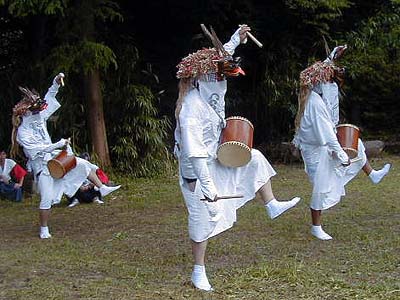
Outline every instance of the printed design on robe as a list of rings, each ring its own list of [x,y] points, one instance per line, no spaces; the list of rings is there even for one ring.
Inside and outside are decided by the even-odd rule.
[[[213,93],[209,96],[208,101],[209,104],[217,113],[222,111],[220,107],[219,106],[221,105],[218,105],[220,100],[220,96],[216,93]]]
[[[223,119],[224,109],[224,103],[222,103],[220,95],[217,93],[213,93],[208,97],[207,101],[208,103],[218,116],[220,118],[220,122],[218,125],[218,129],[219,131],[223,129],[226,125],[226,122],[224,118]]]
[[[32,130],[33,134],[35,138],[41,138],[44,140],[46,139],[46,135],[44,130],[43,127],[43,122],[39,121],[33,121],[33,122],[29,124],[29,125]]]

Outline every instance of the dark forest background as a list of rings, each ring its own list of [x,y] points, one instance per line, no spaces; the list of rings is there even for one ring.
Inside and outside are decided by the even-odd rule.
[[[340,0],[293,0],[249,1],[195,0],[189,1],[167,0],[163,1],[53,0],[0,0],[0,101],[2,113],[0,119],[0,147],[10,148],[12,106],[20,100],[19,85],[34,88],[44,95],[56,73],[64,72],[66,85],[57,96],[63,106],[48,125],[54,142],[62,137],[72,137],[75,152],[88,151],[94,154],[100,164],[137,176],[146,176],[160,173],[170,167],[175,120],[173,116],[177,92],[176,66],[183,57],[199,48],[212,46],[201,32],[200,23],[213,26],[222,42],[227,41],[240,24],[250,24],[253,34],[265,45],[261,49],[249,40],[247,44],[237,48],[236,55],[241,56],[246,76],[229,80],[227,99],[227,115],[239,115],[250,119],[255,126],[255,141],[257,145],[290,142],[294,133],[293,122],[297,107],[298,73],[316,60],[323,60],[326,56],[324,37],[332,50],[335,45],[346,43],[349,49],[342,63],[347,71],[343,98],[341,104],[343,121],[361,126],[363,138],[377,138],[390,142],[398,141],[400,114],[400,1]]]

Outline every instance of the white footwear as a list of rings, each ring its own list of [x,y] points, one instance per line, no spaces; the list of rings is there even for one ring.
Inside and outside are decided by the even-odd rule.
[[[278,201],[275,199],[271,200],[270,202],[265,205],[267,212],[267,213],[271,219],[275,219],[289,209],[295,206],[302,199],[298,197],[296,197],[289,201]]]
[[[383,177],[387,175],[391,167],[391,164],[385,164],[385,166],[381,169],[377,171],[376,170],[372,170],[370,174],[369,173],[369,177],[374,184],[378,184],[383,178]]]
[[[318,226],[312,225],[311,230],[311,234],[317,238],[321,240],[329,240],[333,239],[332,237],[323,230],[321,225]]]
[[[199,265],[194,265],[194,268],[191,276],[191,280],[194,286],[199,289],[201,290],[208,291],[213,291],[213,289],[210,284],[206,275],[205,268],[205,266]]]
[[[74,198],[73,197],[73,201],[67,206],[70,208],[71,208],[79,204],[79,203],[78,199]]]
[[[109,187],[103,184],[100,188],[99,190],[101,194],[102,198],[103,197],[109,194],[114,191],[119,189],[122,186],[120,185],[113,187]]]
[[[51,238],[51,233],[50,235],[49,230],[47,226],[46,227],[42,227],[41,225],[40,230],[40,238],[42,239],[46,239]]]
[[[102,201],[97,197],[95,197],[93,201],[95,203],[100,204],[104,204],[104,201]]]

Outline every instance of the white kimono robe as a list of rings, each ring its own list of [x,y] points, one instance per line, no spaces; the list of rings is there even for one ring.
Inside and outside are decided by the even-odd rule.
[[[216,153],[222,129],[225,125],[225,96],[227,84],[226,80],[214,82],[210,81],[204,81],[200,79],[197,87],[188,92],[184,100],[175,132],[175,138],[176,142],[175,153],[179,161],[180,173],[179,180],[181,189],[189,214],[188,218],[189,236],[193,241],[202,242],[232,227],[236,219],[236,210],[255,197],[256,192],[276,173],[264,156],[257,150],[251,150],[251,161],[243,167],[233,168],[223,166],[216,160]],[[209,181],[204,184],[196,176],[193,165],[193,159],[202,159],[203,167],[211,177]],[[240,44],[239,29],[232,36],[229,42],[224,45],[225,50],[233,55],[235,48]],[[219,200],[213,203],[207,203],[200,200],[206,196],[212,198],[216,195],[220,196],[231,195],[243,195],[244,198]],[[210,205],[219,212],[220,218],[216,219],[211,216],[209,212]],[[189,188],[189,184],[185,178],[195,180],[196,184],[193,193]]]
[[[357,175],[366,162],[365,148],[361,141],[358,142],[358,156],[360,160],[351,164],[349,167],[344,167],[340,164],[348,162],[348,157],[341,147],[336,136],[336,125],[338,113],[330,110],[333,107],[338,110],[339,108],[332,99],[322,99],[320,95],[312,91],[308,99],[300,125],[294,140],[294,144],[300,149],[305,165],[305,169],[313,186],[312,196],[310,206],[313,210],[324,210],[336,205],[345,194],[344,186],[353,178]]]
[[[55,97],[60,87],[54,80],[45,97],[48,107],[44,110],[37,114],[33,114],[29,113],[23,117],[22,123],[18,129],[17,138],[18,143],[23,147],[23,150],[28,160],[27,164],[32,171],[38,184],[38,188],[41,196],[40,209],[49,209],[52,205],[60,202],[64,193],[69,197],[73,196],[87,177],[91,170],[96,170],[98,167],[83,159],[77,158],[77,165],[61,179],[55,179],[51,177],[47,166],[47,162],[60,152],[57,150],[66,144],[63,139],[56,143],[52,143],[51,139],[48,132],[46,122],[51,115],[61,106]],[[72,151],[69,146],[68,150],[71,155]]]
[[[189,214],[188,221],[190,238],[197,242],[204,241],[232,227],[236,219],[236,210],[255,197],[256,192],[276,173],[264,156],[257,150],[253,149],[251,153],[251,161],[243,167],[233,168],[223,166],[216,160],[216,153],[222,128],[220,118],[213,109],[200,95],[198,89],[193,89],[186,96],[179,118],[179,125],[175,132],[175,137],[180,149],[176,151],[178,157],[180,170],[179,182]],[[244,198],[220,200],[212,204],[222,213],[222,217],[216,221],[212,219],[207,208],[208,204],[200,200],[204,197],[203,188],[197,179],[194,192],[191,192],[185,178],[191,179],[196,178],[190,158],[201,157],[207,159],[207,165],[218,196],[241,194]]]

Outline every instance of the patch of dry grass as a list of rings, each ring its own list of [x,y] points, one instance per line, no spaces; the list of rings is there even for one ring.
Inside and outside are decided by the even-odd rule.
[[[51,220],[52,240],[38,239],[37,209],[38,197],[27,199],[21,204],[0,200],[0,224],[1,228],[0,247],[0,299],[8,300],[19,299],[262,299],[400,299],[400,251],[399,235],[400,229],[399,172],[396,167],[400,162],[398,157],[390,156],[385,159],[395,164],[390,174],[380,185],[373,185],[362,173],[348,185],[347,195],[341,203],[324,214],[325,229],[334,236],[334,241],[324,242],[313,239],[309,233],[309,211],[307,206],[311,188],[300,165],[277,165],[278,176],[272,180],[275,195],[284,199],[298,194],[304,199],[296,208],[274,221],[268,219],[263,208],[258,201],[253,201],[240,210],[238,221],[235,227],[210,241],[207,267],[209,278],[215,289],[214,293],[205,293],[194,289],[189,282],[192,262],[187,233],[186,212],[176,178],[150,179],[117,179],[124,187],[114,195],[108,197],[104,206],[89,204],[67,209],[65,202],[53,209]],[[375,160],[372,165],[379,167],[383,165],[383,160]]]

